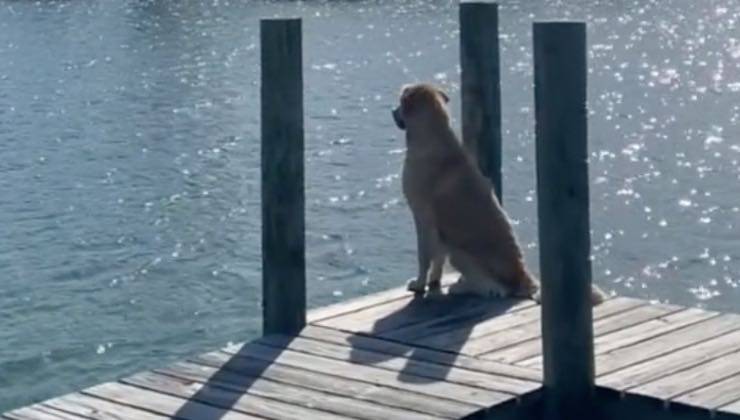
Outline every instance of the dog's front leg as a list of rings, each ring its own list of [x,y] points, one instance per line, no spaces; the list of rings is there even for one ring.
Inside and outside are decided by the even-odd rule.
[[[424,293],[426,287],[427,279],[432,261],[432,230],[429,223],[426,223],[423,217],[415,212],[414,218],[417,241],[418,275],[416,279],[410,281],[407,285],[408,290],[418,294]]]
[[[428,296],[442,295],[441,286],[441,279],[442,277],[444,264],[447,256],[447,250],[440,237],[440,233],[436,226],[432,226],[428,229],[429,235],[428,249],[430,250],[431,258],[431,265],[428,276]]]
[[[429,288],[427,296],[435,296],[442,295],[441,284],[441,279],[446,255],[443,247],[435,231],[435,238],[433,246],[433,254],[428,279],[428,284]]]

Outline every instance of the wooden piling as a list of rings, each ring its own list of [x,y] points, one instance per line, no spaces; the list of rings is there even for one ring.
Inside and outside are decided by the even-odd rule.
[[[303,93],[301,19],[267,19],[261,21],[261,163],[263,306],[263,331],[264,335],[276,333],[290,334],[299,331],[306,323],[305,232]]]
[[[586,51],[586,28],[584,23],[570,22],[534,23],[534,45],[537,179],[539,226],[540,259],[545,407],[545,419],[564,419],[587,418],[588,407],[593,400],[594,388],[594,360],[591,287],[588,168],[587,164]]]
[[[498,7],[497,3],[475,2],[462,2],[459,8],[460,32],[460,52],[462,88],[462,135],[465,146],[477,159],[482,172],[492,183],[499,201],[502,199],[502,190],[501,157],[502,153],[501,136],[501,104],[498,25]]]

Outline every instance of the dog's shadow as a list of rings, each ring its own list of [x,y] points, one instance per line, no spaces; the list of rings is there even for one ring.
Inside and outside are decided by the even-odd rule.
[[[487,298],[464,296],[443,295],[431,298],[415,297],[399,309],[377,319],[369,332],[351,335],[347,340],[351,346],[350,360],[355,363],[369,365],[383,364],[388,368],[399,369],[398,364],[403,364],[399,371],[399,381],[410,383],[428,383],[442,381],[446,379],[475,326],[480,323],[505,313],[520,300],[515,299]],[[381,338],[384,344],[368,336]],[[375,340],[371,345],[368,340]]]

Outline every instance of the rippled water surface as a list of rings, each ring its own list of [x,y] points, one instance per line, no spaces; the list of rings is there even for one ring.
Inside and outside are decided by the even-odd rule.
[[[35,2],[0,0],[0,323],[0,411],[255,335],[259,327],[259,17],[302,15],[304,21],[309,293],[312,307],[394,286],[415,273],[412,222],[401,196],[398,176],[404,145],[388,114],[400,84],[414,80],[436,80],[451,92],[453,109],[459,108],[457,4],[447,1],[289,2],[97,0]],[[591,186],[595,281],[615,293],[739,312],[740,240],[736,234],[740,204],[740,62],[739,9],[734,0],[604,0],[598,1],[504,0],[500,1],[505,143],[504,200],[533,266],[537,265],[531,45],[530,26],[534,19],[585,19],[589,24]]]

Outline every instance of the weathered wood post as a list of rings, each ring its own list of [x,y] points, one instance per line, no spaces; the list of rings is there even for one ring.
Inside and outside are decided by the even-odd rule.
[[[267,19],[261,21],[261,148],[262,252],[263,287],[263,334],[283,333],[290,334],[298,332],[306,323],[305,232],[303,92],[301,19]]]
[[[588,409],[592,404],[595,387],[591,287],[592,276],[590,258],[588,165],[587,161],[586,52],[586,25],[578,22],[534,23],[534,50],[537,178],[541,282],[545,409],[545,419],[565,419],[588,418]]]
[[[460,32],[460,50],[462,89],[462,135],[465,146],[477,157],[478,163],[484,175],[490,179],[500,202],[502,198],[501,151],[501,105],[498,28],[498,7],[497,3],[473,2],[462,2],[459,8]]]

